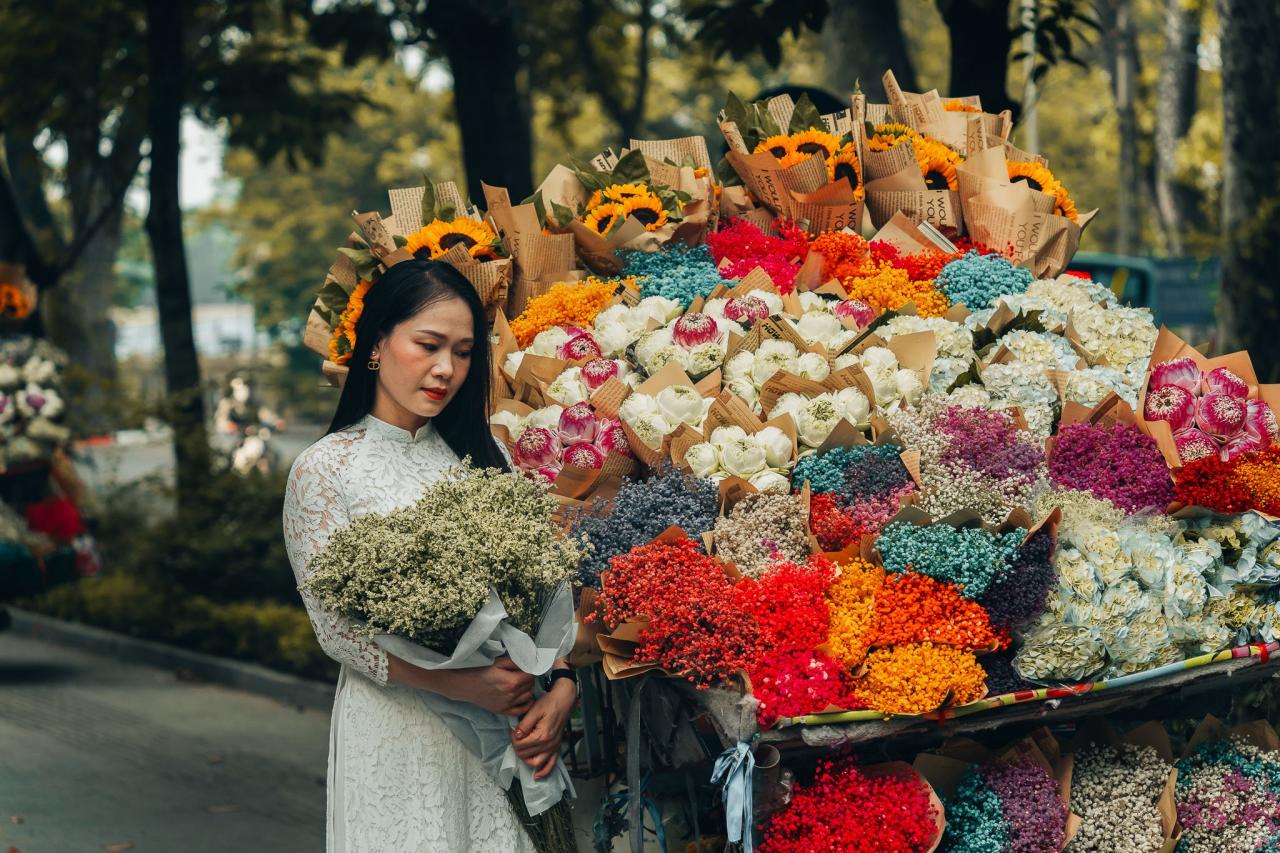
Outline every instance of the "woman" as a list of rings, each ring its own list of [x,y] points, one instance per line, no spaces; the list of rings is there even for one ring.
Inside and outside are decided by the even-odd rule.
[[[391,267],[366,294],[349,371],[329,433],[302,453],[290,472],[284,505],[284,532],[293,569],[300,585],[307,574],[307,564],[333,533],[361,514],[385,513],[413,502],[429,484],[468,454],[476,465],[511,469],[488,429],[489,369],[487,325],[480,300],[467,280],[450,265],[428,261],[406,261]],[[328,782],[328,851],[392,852],[533,850],[503,791],[419,696],[423,689],[520,719],[512,736],[516,752],[541,778],[554,768],[564,726],[577,696],[571,680],[556,679],[546,694],[534,700],[531,677],[503,659],[486,668],[429,672],[387,653],[368,638],[356,636],[348,619],[322,609],[310,593],[302,596],[323,651],[342,664],[332,716]]]

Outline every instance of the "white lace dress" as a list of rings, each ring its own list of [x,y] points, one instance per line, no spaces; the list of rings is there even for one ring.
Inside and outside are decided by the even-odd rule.
[[[426,708],[417,689],[388,683],[387,655],[371,639],[353,636],[349,619],[321,608],[311,594],[302,595],[321,648],[341,664],[332,716],[328,774],[327,853],[432,853],[534,851],[527,835],[516,820],[504,792],[434,712]],[[414,434],[369,416],[356,425],[320,439],[297,458],[289,475],[284,506],[284,533],[294,574],[301,584],[312,556],[322,549],[331,534],[362,514],[387,512],[412,502],[458,458],[429,424]]]

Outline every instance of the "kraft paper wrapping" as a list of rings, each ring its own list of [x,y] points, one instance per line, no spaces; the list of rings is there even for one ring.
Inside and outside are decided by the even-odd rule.
[[[902,213],[914,223],[927,222],[937,227],[953,229],[957,234],[964,231],[959,192],[947,190],[929,190],[914,160],[897,173],[870,181],[865,186],[866,206],[873,225],[879,227],[891,221],[896,213]]]
[[[818,154],[784,169],[775,157],[767,153],[751,154],[740,148],[732,148],[725,157],[758,201],[778,216],[798,221],[811,234],[852,228],[858,231],[862,221],[862,203],[847,181],[829,182],[825,162]],[[736,130],[732,122],[723,122],[721,128],[733,128],[733,134],[726,130],[725,135],[733,147]],[[736,143],[741,147],[741,138],[738,134]]]
[[[1156,442],[1171,470],[1182,466],[1170,426],[1164,421],[1147,421],[1143,416],[1153,366],[1172,360],[1189,356],[1203,373],[1220,367],[1228,369],[1244,380],[1249,387],[1248,398],[1261,400],[1280,415],[1280,384],[1259,384],[1250,356],[1246,351],[1238,351],[1209,359],[1166,327],[1161,325],[1141,390],[1135,415],[1136,425]]]
[[[1003,148],[989,148],[972,156],[957,167],[960,184],[960,196],[965,224],[972,238],[977,242],[1006,253],[1014,263],[1029,266],[1038,278],[1055,277],[1065,270],[1078,247],[1083,230],[1096,214],[1096,210],[1081,214],[1076,222],[1054,214],[1052,196],[1008,180],[1005,154]]]

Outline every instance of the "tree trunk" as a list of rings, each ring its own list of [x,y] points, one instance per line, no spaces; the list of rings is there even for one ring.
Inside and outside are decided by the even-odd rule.
[[[191,297],[183,236],[183,217],[179,201],[180,124],[183,102],[183,5],[169,0],[147,0],[147,32],[149,55],[149,87],[148,124],[151,143],[149,184],[150,200],[146,226],[152,249],[167,393],[173,432],[179,505],[191,505],[209,471],[209,450],[205,424],[199,364],[193,336]]]
[[[1154,182],[1157,214],[1159,218],[1165,251],[1175,256],[1185,252],[1183,234],[1189,223],[1199,220],[1196,192],[1176,178],[1176,158],[1178,146],[1189,130],[1197,107],[1198,47],[1201,31],[1202,0],[1165,0],[1165,49],[1161,62],[1156,108]]]
[[[1108,33],[1105,46],[1118,122],[1119,158],[1116,219],[1117,226],[1115,251],[1129,256],[1136,253],[1141,238],[1142,206],[1140,202],[1142,183],[1138,149],[1138,131],[1136,107],[1136,90],[1139,74],[1137,49],[1130,0],[1109,0],[1102,10],[1105,29]]]
[[[920,92],[913,64],[902,29],[897,0],[875,0],[868,2],[853,0],[832,0],[830,12],[821,36],[824,45],[827,88],[846,98],[858,84],[871,102],[883,103],[886,99],[881,80],[885,70],[892,70],[900,86],[907,91]]]
[[[1224,130],[1222,211],[1223,229],[1222,290],[1218,301],[1221,337],[1219,349],[1248,348],[1261,383],[1280,381],[1280,299],[1275,283],[1280,258],[1280,161],[1275,154],[1275,140],[1280,137],[1280,62],[1280,4],[1250,0],[1216,0],[1221,29],[1222,82]]]
[[[637,19],[636,80],[631,98],[627,98],[624,92],[612,90],[610,81],[616,76],[611,68],[621,60],[616,47],[616,34],[609,33],[609,45],[611,52],[603,63],[591,38],[599,31],[600,8],[595,0],[582,0],[578,17],[575,37],[578,54],[589,79],[597,82],[595,92],[605,110],[618,127],[621,147],[629,146],[643,121],[650,76],[650,43],[653,20],[652,0],[641,0]]]
[[[954,97],[979,95],[985,110],[997,113],[1006,109],[1012,110],[1017,120],[1018,104],[1009,98],[1007,90],[1008,57],[1014,34],[1009,22],[1010,8],[1008,0],[935,0],[949,32],[951,53],[948,95]]]
[[[532,138],[529,95],[521,80],[526,76],[520,41],[512,14],[489,13],[466,0],[431,0],[424,23],[437,34],[451,69],[455,109],[460,131],[469,194],[472,199],[483,199],[481,182],[506,187],[514,199],[523,199],[532,193]]]

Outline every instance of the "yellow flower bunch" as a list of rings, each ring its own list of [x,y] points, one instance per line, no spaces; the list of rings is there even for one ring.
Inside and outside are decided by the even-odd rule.
[[[959,153],[941,141],[919,133],[905,125],[891,123],[877,126],[874,133],[867,140],[867,149],[880,152],[886,151],[906,141],[910,141],[923,178],[929,190],[945,190],[958,191],[958,176],[955,168],[963,159]]]
[[[629,216],[636,218],[650,231],[657,230],[668,222],[668,213],[661,199],[647,185],[640,183],[616,184],[594,192],[585,206],[581,221],[598,234],[606,234]]]
[[[337,324],[332,331],[329,343],[330,360],[336,364],[346,364],[352,356],[356,343],[355,327],[363,311],[364,305],[364,298],[372,284],[369,280],[361,279],[353,290]]]
[[[777,135],[766,138],[756,145],[753,154],[769,153],[777,159],[781,167],[788,168],[806,160],[816,154],[824,157],[829,181],[833,182],[842,178],[848,181],[859,199],[863,197],[862,172],[856,148],[852,143],[841,144],[841,138],[824,130],[810,129],[788,135]]]
[[[982,111],[980,107],[970,104],[958,99],[948,99],[943,102],[943,107],[944,111],[953,112],[958,112],[981,113]]]
[[[883,581],[885,571],[858,557],[847,564],[841,565],[840,574],[827,591],[829,610],[829,634],[827,644],[830,655],[855,671],[866,657],[875,608],[875,595]]]
[[[511,329],[521,347],[527,347],[539,333],[557,326],[571,325],[589,327],[597,316],[612,300],[619,284],[636,287],[634,278],[624,279],[604,279],[590,277],[581,281],[556,283],[547,293],[532,297],[523,312],[510,323]]]
[[[468,217],[456,217],[451,221],[436,219],[407,236],[406,251],[420,259],[434,259],[458,244],[464,245],[473,258],[483,261],[495,260],[500,256],[497,247],[498,235],[487,223]]]
[[[869,707],[887,714],[920,714],[937,710],[946,702],[952,705],[961,705],[982,698],[986,693],[986,673],[973,654],[953,647],[925,642],[872,651],[868,656],[866,673],[855,685],[855,695]]]
[[[931,317],[942,316],[951,307],[947,297],[935,287],[932,280],[912,281],[907,272],[884,262],[868,261],[866,271],[846,277],[842,283],[851,298],[863,301],[878,311],[895,310],[910,302],[914,303],[920,317]]]
[[[0,282],[0,316],[11,319],[23,319],[29,316],[34,306],[28,296],[18,285],[8,282]]]

